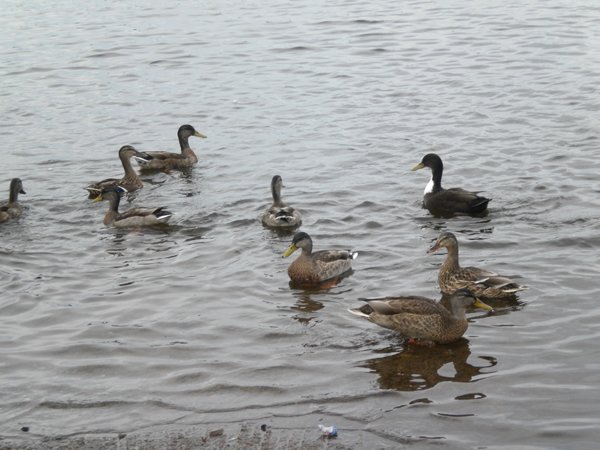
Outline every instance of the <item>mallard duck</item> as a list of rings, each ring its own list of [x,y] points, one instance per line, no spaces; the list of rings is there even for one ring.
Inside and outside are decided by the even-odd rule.
[[[16,218],[20,216],[22,212],[22,206],[18,202],[18,194],[26,194],[23,188],[22,182],[19,178],[15,178],[11,180],[9,191],[9,197],[8,201],[0,202],[0,223],[5,222],[13,218]]]
[[[413,167],[411,171],[415,171],[427,167],[431,168],[432,176],[424,191],[423,206],[433,214],[442,216],[453,215],[457,213],[476,214],[486,211],[490,199],[478,195],[478,192],[467,191],[461,188],[454,188],[446,189],[442,188],[441,183],[443,168],[443,164],[441,158],[436,154],[431,153],[424,156],[421,162]]]
[[[136,158],[140,166],[140,170],[182,170],[190,167],[196,164],[198,160],[197,156],[191,148],[188,141],[189,137],[194,136],[201,138],[206,138],[205,135],[195,130],[193,126],[185,124],[178,129],[178,137],[181,150],[181,153],[177,153],[158,151],[146,152],[153,158],[149,161],[142,158]]]
[[[103,189],[119,186],[123,187],[128,192],[132,192],[142,188],[143,187],[143,183],[133,168],[130,161],[131,157],[147,160],[151,160],[153,158],[146,153],[140,152],[130,145],[126,145],[121,147],[118,154],[124,169],[125,173],[121,179],[113,178],[106,179],[99,182],[88,185],[85,189],[88,191],[90,200],[91,199],[97,198]]]
[[[119,186],[103,189],[100,194],[93,200],[96,202],[104,200],[109,200],[109,208],[106,213],[103,221],[104,225],[122,228],[127,227],[132,227],[162,225],[167,223],[173,214],[163,207],[153,208],[138,207],[130,209],[122,213],[118,211],[121,195],[127,191]]]
[[[460,267],[459,263],[458,248],[458,243],[455,235],[449,232],[444,232],[439,237],[434,244],[428,251],[430,255],[443,247],[447,248],[448,254],[439,271],[438,280],[439,286],[442,292],[446,294],[450,294],[461,288],[469,288],[477,297],[489,299],[497,299],[514,297],[515,293],[527,289],[527,287],[519,285],[509,278],[497,274],[486,270],[474,267]]]
[[[281,199],[281,189],[283,185],[282,179],[279,175],[275,175],[272,179],[271,188],[273,199],[273,204],[262,216],[262,222],[265,226],[277,228],[294,228],[300,226],[302,222],[302,219],[300,213],[292,207],[285,204]]]
[[[348,310],[353,314],[364,317],[378,325],[398,332],[402,335],[422,345],[445,344],[458,340],[467,330],[468,324],[465,313],[467,307],[472,306],[487,310],[493,309],[489,306],[477,299],[469,289],[459,289],[449,299],[449,309],[429,298],[417,296],[395,297],[387,297],[379,299],[367,300],[368,304],[358,308]]]
[[[303,285],[317,284],[337,277],[350,270],[352,261],[358,256],[358,252],[335,250],[323,250],[312,253],[313,242],[309,235],[304,232],[299,232],[294,235],[292,242],[283,255],[283,257],[288,257],[299,248],[302,249],[301,255],[288,267],[288,274],[292,282]]]

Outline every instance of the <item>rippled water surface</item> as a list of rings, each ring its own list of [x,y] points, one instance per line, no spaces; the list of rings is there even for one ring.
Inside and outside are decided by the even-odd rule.
[[[277,432],[305,431],[308,441],[318,438],[317,423],[336,424],[340,430],[336,445],[352,448],[394,448],[408,443],[443,448],[594,448],[598,437],[600,305],[599,247],[600,7],[594,2],[354,2],[174,2],[53,2],[6,0],[0,18],[1,199],[7,195],[10,178],[21,177],[28,195],[20,197],[27,210],[20,220],[1,225],[0,262],[0,437],[15,445],[49,437],[125,433],[162,427],[267,425]],[[511,304],[498,304],[495,313],[473,312],[463,341],[434,348],[407,347],[398,336],[346,312],[364,297],[412,293],[438,299],[437,270],[445,255],[426,256],[427,247],[445,229],[459,236],[462,262],[521,276],[530,289]],[[201,160],[191,173],[144,175],[145,187],[123,205],[165,205],[178,214],[168,230],[118,231],[101,225],[106,204],[90,204],[83,189],[87,183],[122,173],[116,151],[127,143],[141,150],[178,150],[176,129],[189,122],[209,138],[189,140]],[[301,210],[316,248],[352,248],[360,252],[352,274],[331,290],[307,291],[289,288],[283,253],[292,236],[263,229],[257,217],[270,203],[269,182],[274,173],[284,177],[284,199]],[[444,185],[484,190],[493,199],[486,218],[435,219],[419,206],[428,174],[409,170],[427,152],[438,152],[445,161]]]

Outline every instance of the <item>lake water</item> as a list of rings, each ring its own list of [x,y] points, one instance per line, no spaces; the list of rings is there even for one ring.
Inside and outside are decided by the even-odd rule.
[[[162,2],[4,1],[0,18],[1,199],[6,198],[11,177],[22,177],[24,217],[0,227],[0,446],[28,446],[54,439],[143,433],[150,448],[157,432],[222,429],[229,433],[266,424],[279,447],[385,448],[414,444],[419,448],[597,448],[600,419],[600,308],[599,304],[600,174],[600,4],[582,1],[482,2],[303,2],[252,1]],[[346,312],[364,297],[413,294],[439,298],[436,273],[446,254],[425,255],[434,238],[447,229],[458,236],[462,262],[521,277],[530,288],[513,303],[496,304],[495,313],[473,312],[463,341],[432,349],[405,346],[398,336]],[[123,172],[116,151],[127,143],[141,150],[178,150],[176,130],[186,122],[209,137],[189,140],[200,160],[192,172],[143,176],[145,187],[122,205],[163,205],[177,213],[168,230],[118,231],[101,225],[106,204],[88,202],[83,186]],[[300,210],[316,248],[351,248],[360,252],[353,274],[328,291],[290,289],[283,254],[292,237],[262,228],[258,217],[270,203],[270,179],[277,173],[284,179],[283,199]],[[438,152],[445,161],[444,185],[480,190],[493,199],[486,218],[435,219],[419,205],[430,173],[409,171],[428,152]],[[338,439],[319,442],[318,423],[338,426]]]

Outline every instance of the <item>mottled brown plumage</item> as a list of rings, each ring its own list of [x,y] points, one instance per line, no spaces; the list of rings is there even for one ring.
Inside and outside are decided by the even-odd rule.
[[[154,171],[161,170],[165,171],[174,170],[183,170],[191,167],[197,163],[198,159],[193,150],[191,149],[188,141],[189,137],[194,136],[201,138],[206,138],[205,135],[195,130],[193,126],[185,124],[178,129],[178,136],[181,152],[177,153],[162,151],[155,151],[145,152],[153,158],[149,160],[136,158],[140,166],[140,170],[145,171]]]
[[[433,246],[429,249],[428,253],[433,253],[443,247],[447,248],[448,254],[439,271],[438,280],[439,286],[442,292],[446,294],[450,294],[461,288],[469,288],[477,297],[491,299],[513,298],[517,292],[527,288],[518,284],[509,278],[486,270],[474,267],[461,267],[459,263],[458,248],[458,243],[454,234],[447,232],[443,232],[439,237]]]
[[[8,201],[0,202],[0,223],[19,217],[22,213],[22,206],[19,204],[18,199],[19,194],[26,194],[23,188],[22,182],[19,178],[15,178],[11,180],[9,191],[9,197]]]
[[[130,161],[133,156],[139,159],[150,160],[151,158],[148,154],[138,151],[133,147],[129,145],[121,147],[118,154],[124,169],[124,175],[121,179],[113,178],[109,178],[96,183],[91,184],[85,188],[89,193],[88,198],[93,199],[97,198],[104,189],[114,188],[117,186],[121,186],[128,192],[132,192],[142,188],[143,187],[143,183],[136,172],[133,168]]]
[[[103,221],[104,225],[120,228],[136,227],[160,225],[166,224],[173,214],[163,207],[153,208],[138,207],[130,209],[121,213],[118,211],[121,193],[127,192],[122,188],[118,186],[117,187],[104,189],[98,197],[94,201],[109,200],[109,208],[106,213]]]
[[[282,257],[290,256],[298,248],[302,249],[302,253],[288,268],[288,275],[293,282],[302,285],[306,285],[317,284],[338,277],[351,269],[352,260],[356,258],[358,253],[350,251],[328,250],[324,250],[312,253],[312,249],[313,245],[312,240],[308,234],[303,232],[295,233],[292,242]]]
[[[480,301],[467,289],[462,289],[451,295],[448,309],[431,299],[417,296],[389,297],[379,299],[367,300],[368,304],[363,307],[349,310],[353,314],[361,316],[382,327],[399,332],[402,336],[416,340],[422,345],[445,344],[458,340],[467,330],[466,308],[472,305],[476,307],[488,310],[493,309]]]
[[[432,170],[432,179],[424,190],[423,206],[430,211],[433,215],[446,216],[451,216],[458,213],[471,214],[479,214],[486,211],[490,199],[478,195],[478,192],[473,192],[458,188],[443,189],[441,183],[443,168],[443,164],[441,158],[436,154],[428,154],[423,157],[421,162],[412,168],[413,171],[428,167]]]
[[[282,178],[278,175],[275,175],[272,179],[271,186],[273,201],[272,206],[262,215],[261,219],[263,224],[268,227],[283,229],[288,229],[295,228],[301,225],[302,221],[300,213],[292,207],[285,204],[281,199]]]

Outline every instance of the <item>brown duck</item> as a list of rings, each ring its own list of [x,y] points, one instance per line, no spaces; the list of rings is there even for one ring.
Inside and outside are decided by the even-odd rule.
[[[103,189],[114,188],[117,186],[121,186],[128,192],[132,192],[142,188],[143,187],[143,183],[136,172],[133,168],[130,160],[133,157],[150,161],[153,158],[146,153],[137,151],[135,148],[129,145],[122,146],[118,153],[125,172],[124,176],[120,179],[112,178],[105,179],[99,182],[88,185],[85,189],[88,191],[90,200],[98,197]]]
[[[288,274],[292,282],[302,285],[318,284],[335,278],[347,272],[351,269],[352,260],[358,256],[358,252],[334,250],[323,250],[312,253],[313,242],[308,234],[304,232],[299,232],[294,235],[292,242],[283,255],[283,257],[288,257],[299,248],[302,250],[301,254],[288,268]]]
[[[453,188],[445,189],[441,187],[441,182],[443,171],[443,164],[441,158],[436,154],[431,153],[424,156],[421,162],[413,167],[412,171],[418,170],[427,167],[431,169],[432,173],[432,177],[424,191],[423,206],[430,211],[433,215],[450,216],[460,213],[469,214],[480,214],[486,211],[490,199],[478,195],[478,192],[473,192],[465,190],[461,188]]]
[[[388,297],[379,299],[367,300],[368,304],[358,308],[348,310],[353,314],[364,317],[378,325],[398,332],[403,336],[409,338],[416,343],[429,346],[436,344],[445,344],[453,342],[461,338],[468,328],[468,323],[466,317],[466,308],[473,306],[487,310],[493,309],[476,298],[469,289],[459,289],[449,299],[449,309],[429,298],[416,296],[396,297]]]
[[[484,269],[473,267],[461,267],[459,263],[458,248],[458,243],[455,235],[449,232],[444,232],[439,237],[432,247],[428,250],[428,254],[432,254],[443,247],[447,248],[448,254],[440,269],[438,277],[438,283],[441,290],[444,294],[450,294],[461,288],[469,288],[477,297],[491,299],[513,298],[517,292],[527,289],[527,287],[519,285],[509,278]]]
[[[122,194],[127,192],[123,187],[118,186],[103,189],[100,194],[93,200],[96,202],[104,200],[108,200],[109,204],[109,208],[106,213],[103,221],[104,225],[117,227],[118,228],[138,227],[159,225],[163,225],[167,223],[173,214],[162,207],[155,208],[139,207],[132,208],[121,213],[119,211],[120,198]]]
[[[145,153],[153,158],[149,160],[142,158],[135,158],[139,164],[142,171],[154,171],[161,170],[165,171],[174,170],[183,170],[196,164],[198,160],[197,156],[191,148],[188,141],[190,136],[195,136],[201,138],[206,138],[205,135],[195,130],[193,126],[186,124],[179,128],[177,133],[181,151],[180,153],[167,152],[163,151],[153,151]]]
[[[15,178],[11,180],[9,191],[9,197],[8,201],[0,202],[0,223],[5,222],[11,219],[19,217],[22,213],[22,206],[18,202],[18,198],[19,194],[26,194],[23,188],[22,182],[19,178]]]
[[[292,207],[285,204],[281,199],[281,189],[283,185],[281,176],[276,175],[272,178],[271,187],[273,202],[272,206],[262,215],[262,221],[263,225],[273,228],[284,228],[288,229],[297,227],[301,225],[302,221],[300,213]]]

